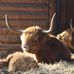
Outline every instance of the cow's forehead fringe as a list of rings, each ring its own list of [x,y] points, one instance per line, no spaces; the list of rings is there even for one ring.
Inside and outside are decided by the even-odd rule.
[[[35,32],[39,30],[41,28],[37,26],[33,26],[31,27],[26,28],[23,32]]]

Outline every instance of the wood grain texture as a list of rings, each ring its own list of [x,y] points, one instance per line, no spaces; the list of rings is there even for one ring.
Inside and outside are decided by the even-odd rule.
[[[14,28],[24,29],[30,26],[37,25],[43,28],[46,28],[47,24],[47,20],[11,20],[9,19],[8,21],[11,27]],[[1,20],[0,22],[0,26],[1,28],[5,27],[6,29],[6,25],[5,20]]]
[[[23,14],[25,15],[21,14],[22,15],[15,14],[9,15],[11,14],[6,14],[8,15],[8,19],[10,19],[14,20],[12,19],[17,20],[47,20],[48,15],[31,15],[29,14],[30,15]],[[0,13],[0,20],[1,20],[5,19],[5,15],[1,15]]]
[[[0,2],[7,2],[11,3],[9,2],[20,3],[34,3],[38,4],[41,3],[39,4],[43,3],[46,4],[44,3],[48,3],[48,0],[0,0]]]
[[[17,36],[13,35],[0,35],[0,43],[11,43],[9,44],[14,43],[15,44],[16,43],[20,43],[20,37],[16,35]]]

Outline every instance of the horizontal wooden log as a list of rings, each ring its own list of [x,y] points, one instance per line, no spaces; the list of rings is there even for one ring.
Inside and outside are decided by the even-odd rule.
[[[0,51],[22,51],[22,49],[20,44],[8,44],[0,43]]]
[[[32,3],[39,4],[40,2],[40,4],[44,3],[44,4],[48,3],[48,0],[0,0],[0,2],[8,2],[21,3]]]
[[[9,28],[0,28],[0,35],[20,35],[22,33],[14,31],[10,30],[7,29]]]
[[[0,10],[0,14],[3,15],[8,14],[12,15],[13,14],[23,15],[21,14],[26,15],[30,15],[28,14],[33,15],[41,15],[39,16],[43,15],[47,15],[48,13],[49,12],[44,12],[40,11],[42,12],[37,12],[25,11],[18,11],[20,12],[16,11],[12,11],[8,10],[10,11],[4,10]]]
[[[33,2],[29,3],[31,2],[27,3],[23,2],[25,3],[19,3],[9,2],[0,2],[1,3],[0,6],[0,7],[4,6],[13,7],[21,7],[19,8],[23,7],[25,8],[28,7],[32,8],[30,7],[35,8],[48,8],[48,4],[44,3],[46,4],[42,3],[31,3]]]
[[[8,56],[8,55],[13,53],[16,52],[22,52],[22,50],[20,44],[0,44],[0,58],[4,58]]]
[[[29,19],[27,20],[33,19],[40,20],[44,19],[42,20],[47,20],[48,19],[48,15],[32,15],[28,14],[30,15],[24,15],[26,14],[22,15],[15,14],[17,15],[13,14],[12,15],[6,14],[8,15],[8,19],[13,19],[20,20],[24,19],[22,20]],[[5,19],[5,15],[1,15],[0,13],[0,20]]]
[[[9,19],[8,21],[11,27],[14,28],[20,29],[24,29],[30,26],[37,25],[45,29],[46,27],[47,29],[47,20],[11,20]],[[4,28],[2,27],[6,28],[6,25],[5,20],[0,20],[0,28]]]
[[[0,43],[15,43],[13,44],[17,43],[20,43],[20,37],[19,36],[11,35],[0,35]]]
[[[25,7],[20,8],[19,6],[19,8],[15,7],[7,7],[9,6],[5,7],[7,6],[2,6],[1,8],[0,6],[0,10],[3,11],[3,10],[10,11],[8,10],[13,11],[24,11],[37,12],[48,12],[48,8],[29,8],[31,7],[27,8],[23,8]]]

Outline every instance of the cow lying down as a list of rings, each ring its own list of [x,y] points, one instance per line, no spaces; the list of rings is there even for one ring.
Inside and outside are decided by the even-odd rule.
[[[18,52],[8,55],[6,59],[2,60],[0,60],[0,68],[2,68],[6,66],[7,68],[8,66],[8,71],[10,72],[23,71],[24,72],[25,71],[29,71],[27,70],[38,68],[38,64],[37,63],[34,55],[26,52],[22,53],[23,52]]]
[[[71,24],[70,22],[70,29],[68,29],[57,35],[57,39],[61,40],[66,46],[70,48],[70,49],[74,54],[74,29]]]
[[[22,30],[21,29],[21,33],[22,33],[20,37],[22,44],[21,42],[21,46],[24,52],[26,51],[30,53],[32,53],[36,55],[36,58],[39,64],[39,62],[49,63],[60,62],[58,61],[62,60],[70,62],[74,62],[74,58],[72,58],[70,50],[67,48],[69,47],[67,47],[59,40],[55,37],[56,36],[51,35],[52,23],[53,17],[54,19],[55,13],[52,17],[50,26],[49,30],[44,30],[38,26],[33,26],[26,28],[28,29]],[[11,29],[9,26],[8,22],[7,21],[7,16],[5,17],[6,19],[6,24],[9,29]]]

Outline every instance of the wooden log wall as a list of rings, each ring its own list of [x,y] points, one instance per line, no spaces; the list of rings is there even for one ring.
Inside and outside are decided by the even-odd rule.
[[[54,6],[50,5],[55,3],[53,2],[56,0],[48,0],[50,1],[46,0],[0,0],[0,57],[5,56],[3,55],[7,56],[6,55],[15,51],[20,51],[22,50],[20,44],[21,44],[20,40],[20,36],[21,34],[16,32],[10,31],[7,29],[5,22],[5,14],[9,15],[8,16],[8,19],[9,23],[12,28],[23,29],[27,28],[28,27],[33,25],[37,25],[43,28],[43,29],[47,29],[49,25],[47,25],[48,21],[48,3],[50,3],[49,7],[50,6],[49,10],[50,14],[49,23],[51,18],[51,17],[54,12],[54,9],[52,9],[56,6],[52,5]]]

